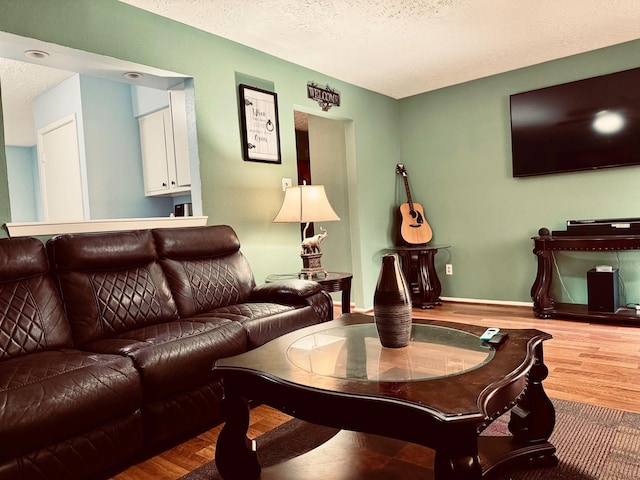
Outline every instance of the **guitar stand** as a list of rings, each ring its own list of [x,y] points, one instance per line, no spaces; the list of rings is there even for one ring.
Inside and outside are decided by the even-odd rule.
[[[424,309],[431,309],[442,304],[440,297],[441,291],[441,284],[437,275],[434,258],[439,249],[446,249],[450,246],[399,246],[388,250],[395,252],[400,256],[403,273],[409,285],[413,307]]]

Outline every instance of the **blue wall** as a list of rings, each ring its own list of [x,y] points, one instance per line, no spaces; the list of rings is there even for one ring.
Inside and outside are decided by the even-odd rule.
[[[158,197],[145,197],[143,178],[138,121],[134,115],[130,84],[109,81],[88,76],[81,76],[80,86],[81,90],[90,206],[92,219],[117,218],[127,218],[169,216],[172,211],[172,198]]]
[[[91,219],[152,217],[169,216],[173,209],[173,200],[163,197],[145,197],[144,191],[138,122],[134,116],[130,84],[109,81],[89,76],[75,75],[37,98],[34,102],[34,114],[36,130],[71,114],[76,116],[80,152],[81,174],[86,186],[85,195]]]

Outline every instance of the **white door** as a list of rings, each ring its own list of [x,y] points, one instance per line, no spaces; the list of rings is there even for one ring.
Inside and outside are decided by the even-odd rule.
[[[44,221],[53,222],[85,220],[85,216],[83,200],[83,192],[78,140],[75,115],[72,115],[53,123],[38,131],[39,168],[43,205]]]

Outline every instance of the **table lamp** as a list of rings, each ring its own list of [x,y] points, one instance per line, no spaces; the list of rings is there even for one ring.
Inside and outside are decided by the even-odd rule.
[[[307,239],[307,231],[311,222],[337,221],[340,219],[331,206],[329,202],[323,185],[304,185],[289,187],[285,190],[285,195],[282,206],[272,222],[279,223],[306,223],[303,233],[301,256],[303,263],[303,269],[298,273],[299,278],[311,279],[322,274],[326,276],[327,272],[321,267],[321,258],[322,254],[320,246],[321,241],[327,236],[327,232],[324,228],[320,227],[321,232]]]

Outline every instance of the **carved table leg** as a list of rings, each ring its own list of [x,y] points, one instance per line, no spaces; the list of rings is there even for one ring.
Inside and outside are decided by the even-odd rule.
[[[434,478],[437,480],[463,480],[480,479],[482,476],[482,469],[478,453],[477,438],[474,430],[464,430],[458,431],[451,431],[446,435],[450,441],[437,448],[434,463]]]
[[[223,410],[226,418],[226,422],[216,442],[215,462],[219,472],[224,480],[255,480],[259,478],[261,469],[255,450],[246,435],[249,426],[250,410],[248,404],[245,400],[238,397],[232,397],[224,396],[223,401]]]
[[[536,248],[533,252],[537,257],[538,261],[537,275],[531,290],[531,297],[533,301],[535,315],[539,318],[551,318],[549,311],[553,309],[554,305],[554,301],[550,294],[551,283],[552,279],[552,250],[544,250]]]
[[[436,305],[440,305],[441,284],[436,272],[434,258],[438,250],[432,249],[419,253],[419,282],[421,286],[422,294],[422,308],[432,308]]]
[[[555,410],[553,405],[542,386],[542,381],[548,376],[548,369],[543,362],[542,343],[536,347],[536,361],[529,374],[528,387],[523,397],[516,407],[511,410],[511,418],[509,424],[509,429],[513,435],[515,440],[519,445],[535,447],[540,445],[539,455],[531,455],[529,462],[538,466],[549,466],[558,464],[555,454],[555,448],[547,442],[555,426]]]
[[[442,304],[440,297],[442,287],[436,272],[434,257],[438,250],[433,248],[422,250],[400,250],[400,254],[403,273],[410,287],[413,306],[417,308],[430,309]]]

